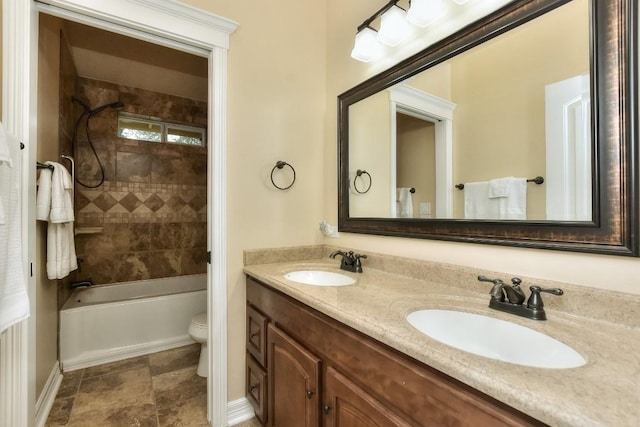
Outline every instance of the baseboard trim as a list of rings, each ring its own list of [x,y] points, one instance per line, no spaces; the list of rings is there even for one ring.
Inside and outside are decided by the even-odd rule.
[[[129,346],[110,349],[87,352],[73,359],[62,360],[62,367],[64,372],[68,372],[107,363],[113,362],[163,351],[195,343],[187,334],[179,337],[151,342],[133,346]]]
[[[228,425],[231,426],[238,424],[241,422],[246,421],[254,417],[255,413],[253,408],[250,403],[246,398],[242,398],[227,403],[227,417]]]
[[[44,427],[47,419],[52,408],[63,378],[62,374],[60,372],[58,361],[56,361],[53,367],[42,391],[36,402],[35,425],[38,427]]]

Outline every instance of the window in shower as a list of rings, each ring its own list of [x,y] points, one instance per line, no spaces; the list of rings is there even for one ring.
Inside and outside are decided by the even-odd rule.
[[[186,124],[172,122],[153,117],[137,115],[129,113],[119,113],[118,122],[118,136],[122,138],[162,143],[171,143],[196,146],[205,146],[206,136],[205,128]]]

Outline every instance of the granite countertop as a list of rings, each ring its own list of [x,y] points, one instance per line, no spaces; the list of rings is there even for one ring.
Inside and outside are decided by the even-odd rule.
[[[513,407],[545,423],[556,426],[640,426],[640,328],[606,321],[601,321],[547,308],[548,321],[535,321],[488,309],[488,290],[459,286],[401,275],[366,267],[362,275],[338,270],[338,261],[317,259],[313,260],[245,265],[245,273],[321,312]],[[405,319],[410,312],[429,308],[454,309],[503,319],[539,331],[567,344],[580,353],[588,362],[580,368],[562,369],[531,368],[485,358],[453,348],[432,339],[413,328]],[[358,280],[353,286],[327,287],[306,285],[286,280],[283,276],[288,272],[307,269],[333,271],[348,275]],[[545,302],[556,297],[545,295]]]

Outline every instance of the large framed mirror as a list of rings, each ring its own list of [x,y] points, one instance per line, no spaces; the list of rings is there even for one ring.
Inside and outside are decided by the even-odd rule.
[[[638,256],[637,139],[637,6],[634,0],[516,0],[338,96],[339,200],[339,231],[348,232]]]

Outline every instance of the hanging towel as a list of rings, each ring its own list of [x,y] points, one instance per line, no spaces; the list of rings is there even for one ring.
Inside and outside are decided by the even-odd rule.
[[[490,193],[491,182],[477,182],[465,184],[464,190],[465,194],[465,219],[495,219],[522,220],[526,219],[526,178],[515,178],[512,177],[503,179],[507,184],[506,189],[503,193],[508,196],[490,197]]]
[[[29,316],[29,302],[26,287],[26,279],[24,274],[22,262],[21,209],[21,159],[18,139],[5,132],[0,122],[0,131],[8,149],[9,159],[0,162],[0,200],[4,208],[5,222],[0,228],[0,333]]]
[[[510,177],[501,178],[495,179],[489,181],[488,192],[488,197],[491,198],[508,197],[511,184],[511,181],[516,178]]]
[[[60,279],[65,277],[72,271],[77,269],[77,257],[75,249],[73,226],[74,217],[73,204],[73,184],[70,175],[64,166],[55,162],[46,162],[45,164],[53,166],[53,172],[47,169],[41,170],[38,194],[36,201],[36,214],[38,219],[49,221],[47,232],[47,261],[46,266],[48,279]]]
[[[70,174],[64,166],[55,162],[46,162],[45,164],[53,166],[53,171],[51,181],[51,209],[48,220],[52,223],[65,223],[74,221],[74,217],[72,195],[72,183]]]
[[[19,143],[16,138],[11,136],[6,133],[4,127],[0,122],[0,165],[5,164],[12,168],[13,162],[10,148],[10,144],[17,144],[19,147]]]
[[[397,188],[396,192],[397,194],[397,218],[413,218],[413,212],[412,195],[409,188]]]
[[[464,188],[465,206],[465,219],[498,219],[499,217],[500,198],[489,198],[489,182],[473,182],[471,183],[465,183]]]
[[[65,277],[72,271],[78,268],[74,241],[73,222],[65,223],[53,223],[49,222],[47,233],[47,264],[46,262],[47,275],[49,279],[61,279]]]
[[[527,183],[526,178],[514,178],[513,177],[505,179],[509,181],[508,197],[499,198],[499,219],[522,220],[526,220],[526,205]]]
[[[52,170],[48,168],[40,169],[40,174],[38,182],[38,189],[36,199],[36,220],[47,221],[49,220],[49,216],[51,209],[51,192]]]

